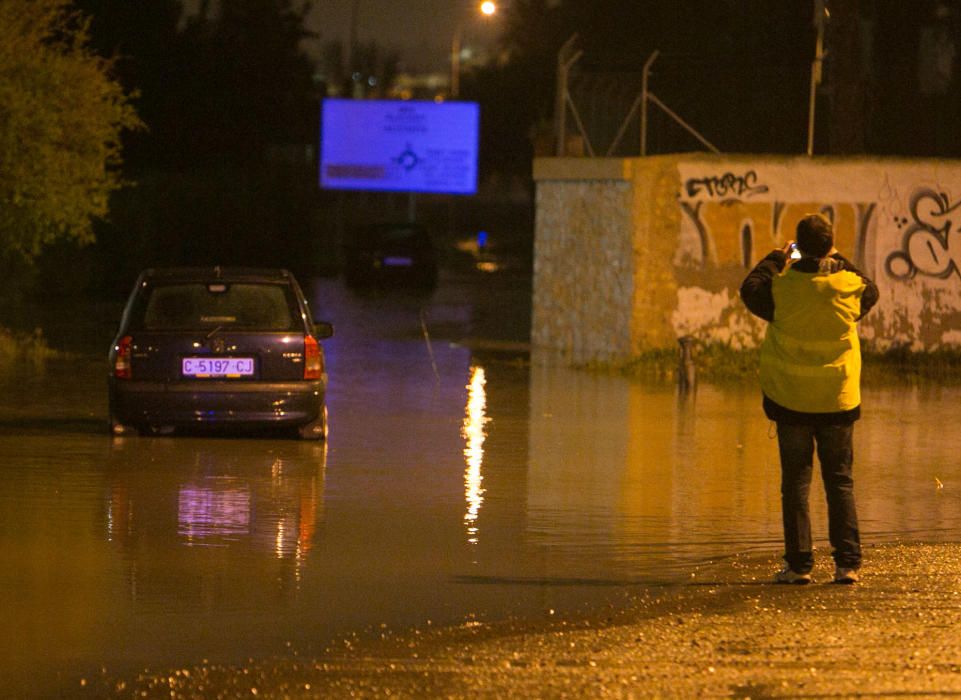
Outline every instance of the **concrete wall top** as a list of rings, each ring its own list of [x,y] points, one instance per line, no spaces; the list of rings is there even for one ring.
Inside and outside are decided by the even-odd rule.
[[[535,158],[533,169],[533,177],[535,181],[612,180],[629,181],[633,179],[634,175],[633,159],[617,158]]]
[[[761,167],[783,167],[794,171],[800,166],[826,167],[841,174],[852,169],[860,169],[867,165],[903,168],[907,167],[916,168],[935,174],[943,170],[957,171],[961,164],[961,160],[931,158],[927,159],[880,156],[859,156],[849,157],[827,156],[731,154],[686,153],[628,158],[544,157],[534,158],[533,177],[534,181],[611,180],[631,181],[634,177],[639,163],[684,164],[712,166],[731,164],[742,164],[754,169]]]

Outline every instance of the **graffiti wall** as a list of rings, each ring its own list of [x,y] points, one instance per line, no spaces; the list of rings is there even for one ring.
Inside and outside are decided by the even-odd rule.
[[[538,190],[533,339],[535,346],[567,351],[570,324],[589,329],[593,344],[586,359],[637,354],[648,348],[672,346],[681,335],[748,348],[760,342],[765,325],[745,310],[736,292],[747,271],[770,251],[793,238],[798,219],[811,212],[820,212],[833,221],[837,248],[878,284],[882,299],[860,326],[862,339],[880,350],[899,346],[923,351],[961,346],[961,161],[885,159],[840,159],[693,155],[627,159],[539,159],[534,165]],[[594,300],[586,288],[618,289],[619,308],[630,310],[610,329],[612,298]],[[577,241],[579,246],[611,248],[610,255],[557,255],[556,241]],[[612,217],[610,207],[615,200],[630,209],[623,218]],[[571,192],[579,193],[574,216],[566,200]],[[570,289],[571,279],[593,280]],[[611,256],[628,259],[613,265]]]
[[[675,331],[736,344],[756,344],[762,326],[738,312],[736,300],[726,316],[703,304],[708,289],[717,295],[717,280],[732,283],[759,259],[794,236],[796,224],[806,213],[821,212],[834,222],[836,247],[877,283],[882,296],[878,307],[862,322],[861,337],[878,347],[905,346],[925,351],[961,343],[961,163],[938,161],[872,160],[825,160],[800,158],[784,160],[678,162],[679,187],[678,202],[682,218],[674,264],[679,274],[678,303],[672,318]],[[732,302],[732,287],[724,299]]]

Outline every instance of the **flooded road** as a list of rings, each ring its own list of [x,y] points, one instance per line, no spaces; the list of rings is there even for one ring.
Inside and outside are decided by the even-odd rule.
[[[356,296],[331,279],[310,284],[315,317],[334,322],[337,335],[325,344],[330,375],[328,444],[264,438],[161,437],[112,439],[106,434],[105,355],[115,318],[99,317],[103,348],[66,360],[0,373],[0,596],[5,624],[0,639],[0,696],[66,694],[88,675],[215,661],[227,663],[322,647],[342,635],[418,625],[540,616],[622,601],[626,590],[687,578],[693,567],[748,551],[780,553],[778,453],[754,383],[730,387],[699,386],[695,394],[681,396],[673,388],[529,363],[511,348],[527,328],[526,294],[493,281],[448,280],[431,298]],[[961,534],[961,432],[952,429],[961,392],[954,387],[864,387],[865,414],[855,433],[857,491],[864,542],[957,541]],[[812,508],[821,556],[828,553],[821,486],[814,486]]]

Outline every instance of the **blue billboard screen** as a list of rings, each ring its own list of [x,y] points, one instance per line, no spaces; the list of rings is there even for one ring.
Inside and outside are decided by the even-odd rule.
[[[470,102],[437,102],[412,100],[358,100],[333,98],[323,100],[321,122],[320,181],[322,188],[352,190],[460,194],[475,194],[477,187],[479,104]]]

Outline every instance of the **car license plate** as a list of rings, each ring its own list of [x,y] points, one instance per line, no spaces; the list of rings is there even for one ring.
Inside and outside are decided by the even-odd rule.
[[[409,257],[393,256],[384,257],[383,264],[387,267],[411,267],[413,264],[413,259]]]
[[[226,357],[190,357],[182,359],[182,376],[202,378],[211,377],[225,377],[230,378],[254,375],[254,358]]]

